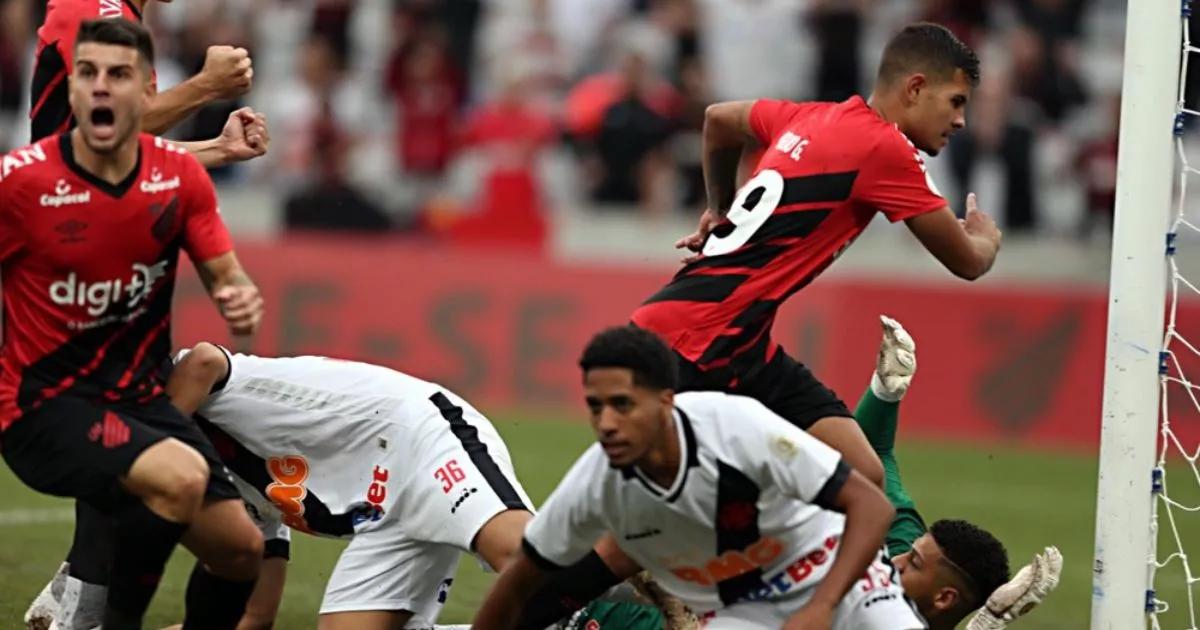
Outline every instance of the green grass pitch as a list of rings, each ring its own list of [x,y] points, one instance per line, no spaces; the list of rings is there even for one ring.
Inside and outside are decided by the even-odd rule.
[[[1062,585],[1045,606],[1014,627],[1030,630],[1086,629],[1090,598],[1096,461],[1087,454],[1021,450],[1007,446],[904,442],[898,450],[905,482],[928,522],[941,517],[967,518],[993,530],[1007,544],[1014,567],[1025,562],[1045,544],[1058,544],[1066,559]],[[27,605],[57,567],[70,541],[71,524],[64,519],[22,524],[4,516],[4,511],[59,509],[53,513],[65,515],[69,502],[36,495],[17,482],[5,467],[0,467],[0,495],[5,498],[0,518],[0,628],[16,628]],[[590,433],[584,424],[559,422],[543,418],[521,421],[511,414],[496,423],[511,449],[522,482],[535,501],[543,500],[572,461],[590,443]],[[278,626],[282,630],[312,628],[325,583],[342,543],[299,535],[294,537],[293,557]],[[465,558],[441,619],[443,623],[466,623],[480,601],[490,580],[472,559]],[[183,587],[192,561],[186,550],[178,550],[148,618],[148,627],[160,627],[181,619]],[[1162,618],[1164,628],[1190,628],[1184,573],[1177,563],[1159,573],[1159,593],[1172,603],[1172,612]],[[1172,468],[1169,479],[1172,496],[1191,506],[1200,503],[1200,490],[1186,466]],[[1200,514],[1179,514],[1185,549],[1200,554]],[[1164,537],[1161,547],[1174,549],[1174,542]]]

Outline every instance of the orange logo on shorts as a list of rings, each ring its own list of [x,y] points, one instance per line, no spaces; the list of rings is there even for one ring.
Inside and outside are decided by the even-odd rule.
[[[313,533],[303,518],[305,507],[303,502],[308,490],[303,485],[309,475],[309,466],[302,456],[294,455],[282,457],[272,457],[267,460],[267,468],[273,482],[266,487],[265,494],[282,513],[284,524],[304,532]]]

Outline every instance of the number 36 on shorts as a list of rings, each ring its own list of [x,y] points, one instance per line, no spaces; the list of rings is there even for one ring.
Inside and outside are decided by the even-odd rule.
[[[449,493],[456,483],[463,481],[465,478],[465,473],[459,466],[456,459],[452,459],[434,472],[434,477],[442,483],[442,489],[444,493]]]

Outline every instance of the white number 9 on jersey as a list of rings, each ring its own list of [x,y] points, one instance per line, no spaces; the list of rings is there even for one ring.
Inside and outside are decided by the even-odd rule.
[[[784,188],[784,180],[778,171],[765,168],[744,184],[737,193],[726,219],[734,225],[732,229],[720,228],[708,236],[702,251],[705,256],[715,256],[729,253],[745,245],[751,237],[766,221],[772,214],[780,202]],[[717,232],[724,232],[719,237]]]

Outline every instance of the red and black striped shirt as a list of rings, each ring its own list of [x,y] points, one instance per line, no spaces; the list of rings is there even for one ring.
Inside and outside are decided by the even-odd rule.
[[[179,249],[185,250],[193,261],[207,261],[232,250],[231,239],[218,213],[215,191],[207,173],[191,154],[165,140],[146,134],[140,135],[138,163],[125,181],[115,185],[98,178],[75,163],[69,132],[0,156],[0,284],[3,288],[3,343],[0,347],[0,431],[49,397],[68,394],[99,401],[126,402],[143,400],[162,393],[162,367],[171,353],[170,314]]]
[[[634,312],[631,321],[662,336],[678,353],[704,370],[731,368],[737,373],[772,359],[777,347],[768,334],[780,304],[816,278],[866,227],[878,211],[894,222],[945,207],[946,203],[934,185],[917,150],[895,125],[879,117],[860,96],[838,103],[758,100],[751,109],[751,127],[765,149],[752,178],[739,189],[727,218],[708,238],[701,258],[683,267],[673,279]]]
[[[140,10],[129,0],[48,0],[44,24],[38,29],[38,45],[31,89],[31,138],[34,142],[69,129],[75,125],[68,100],[68,76],[71,72],[75,42],[80,25],[84,21],[101,18],[122,18],[139,23],[142,18]]]

